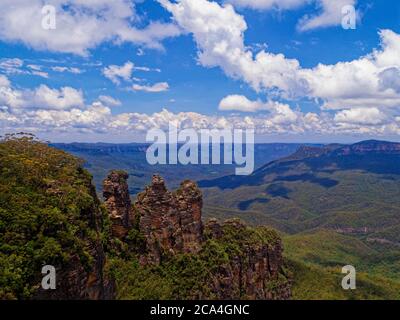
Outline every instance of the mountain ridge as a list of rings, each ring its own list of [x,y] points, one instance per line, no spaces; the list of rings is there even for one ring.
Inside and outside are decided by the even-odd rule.
[[[366,140],[351,145],[331,144],[322,147],[312,146],[300,146],[293,154],[270,162],[257,169],[249,176],[241,176],[231,175],[218,178],[211,180],[201,180],[198,182],[200,187],[209,187],[216,186],[224,188],[228,188],[225,186],[239,186],[247,183],[244,181],[253,181],[254,184],[260,181],[255,177],[267,170],[287,163],[311,159],[317,161],[322,158],[331,156],[340,157],[340,156],[377,154],[400,155],[400,143],[375,140]]]

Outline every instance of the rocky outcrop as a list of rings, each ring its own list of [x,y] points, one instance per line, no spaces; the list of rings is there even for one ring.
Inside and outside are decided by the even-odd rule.
[[[106,276],[104,270],[106,259],[105,252],[100,237],[103,221],[103,214],[100,208],[100,203],[97,197],[94,186],[87,180],[87,188],[93,200],[92,205],[88,208],[83,209],[80,214],[80,218],[88,222],[88,228],[97,236],[93,237],[89,237],[82,232],[82,236],[80,241],[85,243],[86,247],[87,256],[85,257],[77,253],[73,254],[66,263],[54,266],[56,269],[56,289],[52,290],[43,290],[40,286],[33,299],[58,300],[109,300],[115,298],[115,285],[113,281]],[[40,284],[40,278],[36,281]],[[91,259],[91,262],[84,260]]]
[[[212,270],[206,278],[207,293],[198,292],[194,294],[192,298],[239,299],[290,299],[290,281],[283,271],[282,243],[280,238],[275,231],[263,227],[251,228],[237,220],[231,220],[221,223],[212,218],[204,227],[201,218],[202,204],[202,195],[200,190],[194,182],[188,180],[181,183],[180,188],[173,192],[168,191],[164,180],[158,175],[153,176],[151,184],[143,192],[139,194],[133,206],[134,214],[129,213],[127,206],[130,202],[123,204],[127,197],[125,193],[128,188],[126,181],[128,177],[122,173],[112,172],[104,183],[105,187],[106,204],[113,222],[113,230],[120,230],[124,226],[123,233],[115,233],[118,235],[127,233],[132,224],[129,219],[137,221],[135,228],[144,237],[145,249],[138,254],[142,265],[161,265],[170,258],[180,254],[194,254],[199,257],[210,253],[205,253],[211,245],[219,248],[215,253],[215,259],[222,259]],[[212,252],[210,258],[214,257]]]
[[[72,256],[66,265],[58,266],[56,268],[56,290],[44,290],[40,287],[32,299],[47,300],[110,300],[115,298],[115,286],[113,281],[104,276],[104,269],[105,257],[103,249],[100,243],[95,243],[88,251],[90,255],[94,260],[93,266],[88,270],[86,269],[78,255]]]
[[[132,217],[132,207],[129,192],[127,181],[128,177],[127,173],[123,171],[112,171],[103,182],[103,196],[105,201],[104,204],[109,214],[109,216],[112,222],[112,235],[120,239],[124,239],[128,234]]]
[[[269,299],[289,299],[291,295],[290,286],[290,281],[285,279],[282,282],[281,270],[284,263],[282,253],[282,244],[280,238],[273,232],[274,238],[267,243],[260,241],[251,241],[251,236],[247,239],[247,226],[236,219],[226,221],[222,224],[218,223],[216,219],[212,219],[205,225],[205,232],[209,238],[217,241],[230,242],[235,246],[235,253],[231,254],[228,263],[222,264],[217,272],[213,274],[211,289],[217,299],[255,299],[260,300]],[[262,230],[269,234],[272,230]]]
[[[139,227],[146,240],[148,255],[142,258],[143,263],[150,262],[159,264],[164,254],[187,253],[197,253],[201,246],[203,228],[201,219],[202,201],[201,193],[196,184],[190,181],[183,182],[178,190],[173,193],[167,190],[163,179],[159,175],[154,175],[150,186],[148,186],[144,192],[138,195],[135,205],[136,212],[139,216]]]

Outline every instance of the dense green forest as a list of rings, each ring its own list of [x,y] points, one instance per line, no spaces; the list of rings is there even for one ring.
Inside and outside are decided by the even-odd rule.
[[[96,233],[90,225],[91,221],[84,213],[94,210],[100,205],[93,196],[93,191],[90,174],[82,168],[82,161],[62,151],[52,148],[37,140],[33,135],[7,135],[0,143],[0,298],[12,299],[17,298],[28,298],[32,296],[40,284],[41,275],[40,271],[43,265],[65,265],[73,255],[78,255],[82,263],[86,268],[90,268],[93,263],[92,258],[87,250],[87,241],[104,235]]]

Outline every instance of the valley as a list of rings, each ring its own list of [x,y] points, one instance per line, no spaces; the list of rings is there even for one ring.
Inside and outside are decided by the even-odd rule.
[[[66,288],[59,297],[71,297],[78,293],[82,298],[152,299],[241,298],[250,297],[260,299],[400,299],[400,167],[400,144],[380,141],[366,141],[351,145],[303,145],[286,144],[256,145],[256,171],[250,176],[235,176],[233,166],[201,166],[151,167],[145,161],[146,145],[78,144],[49,146],[25,136],[0,143],[2,162],[2,191],[0,199],[0,228],[4,229],[0,260],[7,274],[0,275],[3,286],[2,297],[39,297],[44,294],[35,291],[35,277],[29,266],[39,267],[43,261],[50,261],[67,270],[64,277],[76,277],[75,268],[93,269],[93,261],[98,261],[92,272],[82,273],[81,282],[96,275],[94,285]],[[357,269],[357,289],[345,291],[341,287],[341,267],[351,265]],[[278,267],[264,269],[261,262],[265,258]],[[261,291],[249,285],[244,292],[241,282],[257,284]],[[20,268],[19,273],[10,278],[9,269]],[[260,281],[260,273],[268,277],[269,284]],[[209,276],[213,279],[213,289],[208,292]],[[242,268],[248,268],[243,279]],[[25,249],[27,236],[31,240]],[[32,252],[41,252],[32,258]],[[162,244],[161,251],[156,243]]]
[[[337,144],[325,145],[266,144],[256,146],[256,170],[251,176],[233,176],[233,166],[207,166],[151,167],[146,165],[144,157],[138,150],[122,152],[126,146],[120,149],[103,149],[108,154],[89,154],[86,145],[84,149],[73,150],[76,146],[65,145],[61,147],[86,159],[86,166],[94,175],[94,181],[102,181],[99,172],[105,172],[114,164],[122,163],[125,170],[131,173],[129,180],[132,199],[135,199],[136,185],[138,189],[150,179],[152,173],[161,172],[170,186],[175,188],[178,178],[190,178],[198,181],[204,196],[204,219],[216,218],[222,221],[233,218],[239,218],[252,226],[267,225],[279,230],[283,238],[287,258],[301,270],[308,270],[306,278],[300,279],[299,288],[307,287],[313,272],[321,275],[329,289],[305,293],[301,290],[296,291],[299,298],[315,298],[319,295],[336,298],[344,298],[352,293],[344,294],[340,287],[336,287],[341,277],[340,270],[341,266],[349,264],[356,266],[363,286],[369,290],[382,290],[400,285],[400,239],[398,235],[400,228],[400,144],[378,141],[365,141],[351,146]],[[384,293],[397,298],[396,290]],[[370,292],[371,297],[380,297]]]

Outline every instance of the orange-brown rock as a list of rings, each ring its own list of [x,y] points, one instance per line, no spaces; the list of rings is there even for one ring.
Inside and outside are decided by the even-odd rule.
[[[143,260],[143,262],[160,263],[164,254],[187,253],[197,253],[201,246],[203,228],[201,219],[202,201],[202,197],[201,192],[195,183],[190,181],[183,182],[178,190],[173,193],[167,190],[164,180],[160,176],[156,175],[152,178],[152,183],[143,193],[139,194],[135,203],[135,208],[140,218],[139,226],[140,230],[145,237],[148,254]]]
[[[103,182],[103,196],[105,201],[104,204],[109,214],[109,216],[112,222],[112,235],[120,239],[124,239],[129,231],[130,225],[130,220],[132,216],[132,208],[127,181],[128,177],[127,173],[123,171],[111,171],[108,176]]]

